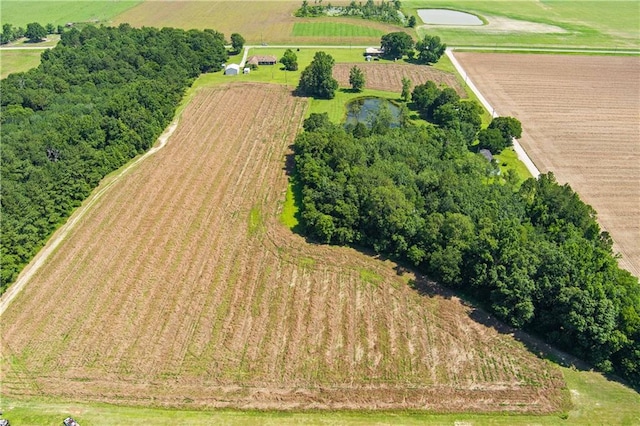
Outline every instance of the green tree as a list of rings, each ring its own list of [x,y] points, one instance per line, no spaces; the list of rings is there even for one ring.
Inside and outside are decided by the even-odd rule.
[[[351,86],[353,91],[357,92],[361,92],[364,88],[365,84],[365,78],[364,74],[360,68],[354,65],[350,70],[349,78],[349,82]]]
[[[279,62],[283,64],[286,70],[291,71],[295,71],[298,69],[297,56],[293,51],[292,49],[286,49],[283,56],[280,60]]]
[[[299,93],[309,96],[326,99],[333,99],[339,83],[332,76],[332,70],[335,62],[332,56],[321,51],[316,53],[310,65],[302,71],[299,83],[297,89]]]
[[[416,20],[415,16],[410,16],[408,20],[408,26],[412,28],[414,28],[416,25]]]
[[[47,34],[54,34],[56,30],[56,28],[52,23],[48,23],[45,28],[47,32]]]
[[[311,113],[309,117],[304,120],[303,125],[303,129],[307,132],[313,132],[323,128],[329,126],[330,124],[328,113]]]
[[[434,102],[438,97],[440,95],[441,91],[433,81],[429,80],[424,84],[415,86],[415,87],[412,93],[412,100],[415,105],[420,113],[426,116],[427,112],[431,107]]]
[[[517,139],[521,137],[522,129],[520,121],[513,117],[495,117],[492,121],[488,127],[492,129],[498,129],[502,135],[505,140],[506,146],[511,146],[513,137]]]
[[[425,35],[423,39],[418,41],[416,44],[416,48],[418,51],[418,60],[423,63],[428,64],[436,63],[445,52],[446,48],[446,44],[443,44],[438,36]]]
[[[381,37],[381,46],[384,51],[384,56],[393,59],[397,59],[401,58],[413,49],[414,41],[409,34],[402,32],[392,32]]]
[[[479,142],[478,149],[486,149],[490,150],[493,154],[497,154],[504,150],[507,146],[500,130],[493,128],[482,129],[478,134],[478,138]]]
[[[402,80],[402,87],[401,98],[405,101],[403,102],[407,102],[410,100],[411,96],[411,87],[412,83],[410,79],[403,77]]]
[[[230,35],[232,48],[234,52],[239,53],[242,49],[245,43],[245,39],[239,34],[238,33],[234,33]]]
[[[24,35],[27,37],[29,42],[40,42],[45,38],[47,34],[47,30],[40,24],[35,22],[27,24],[27,28]]]

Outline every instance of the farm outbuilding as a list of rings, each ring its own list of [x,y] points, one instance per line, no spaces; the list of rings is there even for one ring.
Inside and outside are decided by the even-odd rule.
[[[382,56],[384,54],[384,50],[383,48],[373,47],[367,47],[364,54],[365,56],[378,57]]]
[[[226,75],[238,75],[240,71],[240,68],[238,64],[230,64],[226,66],[224,73]]]
[[[493,160],[493,156],[490,150],[486,149],[483,149],[479,150],[479,153],[487,159],[487,161],[491,162]]]
[[[275,56],[269,55],[255,55],[250,57],[247,61],[247,65],[274,65],[277,63],[277,59]]]

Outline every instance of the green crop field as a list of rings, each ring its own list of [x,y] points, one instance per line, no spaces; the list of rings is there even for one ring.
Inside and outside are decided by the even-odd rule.
[[[13,73],[26,71],[39,65],[40,61],[40,56],[42,52],[38,50],[0,50],[0,78],[4,78]]]
[[[532,0],[509,1],[468,1],[437,0],[433,1],[403,1],[403,9],[418,18],[418,31],[420,35],[427,33],[440,36],[450,45],[517,46],[571,47],[618,49],[640,49],[640,1],[571,1],[565,0],[540,2]],[[475,27],[450,27],[429,25],[424,27],[416,11],[424,8],[446,8],[471,12],[484,18],[490,25]]]
[[[9,23],[13,25],[26,27],[27,23],[38,22],[44,25],[48,23],[56,25],[64,25],[70,22],[90,22],[109,23],[112,18],[142,2],[140,1],[122,1],[118,0],[108,1],[27,1],[3,0],[0,4],[0,19],[2,24]]]
[[[293,27],[293,36],[320,37],[381,37],[385,33],[382,31],[377,29],[359,25],[347,24],[323,21],[321,22],[307,22],[295,23]]]

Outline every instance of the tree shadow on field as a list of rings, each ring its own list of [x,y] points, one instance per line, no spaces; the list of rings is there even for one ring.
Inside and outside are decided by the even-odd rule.
[[[467,309],[467,313],[470,319],[486,327],[491,328],[504,335],[508,335],[524,345],[528,351],[539,358],[548,360],[561,366],[581,371],[597,371],[594,366],[544,341],[539,337],[523,330],[511,327],[483,309],[481,305],[458,291],[453,290],[442,285],[425,275],[420,274],[415,268],[392,259],[397,265],[393,268],[399,276],[409,272],[416,278],[409,280],[409,286],[424,297],[441,297],[447,299],[457,298]],[[621,378],[613,374],[602,373],[608,380],[618,382],[640,393],[640,388],[633,386]]]
[[[471,308],[469,312],[469,317],[475,321],[487,327],[493,328],[501,334],[509,335],[524,345],[528,351],[542,359],[546,359],[561,366],[574,369],[580,371],[592,371],[599,372],[593,365],[550,344],[545,342],[539,337],[526,331],[514,328],[504,323],[486,312],[482,309],[474,305],[467,305]],[[614,374],[600,372],[605,377],[610,381],[617,382],[635,390],[636,392],[640,392],[640,387],[632,385],[622,378]]]

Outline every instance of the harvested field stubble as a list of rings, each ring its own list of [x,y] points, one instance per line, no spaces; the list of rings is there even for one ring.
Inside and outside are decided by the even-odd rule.
[[[277,221],[286,189],[285,158],[306,109],[307,99],[294,97],[281,86],[242,84],[201,90],[185,110],[178,127],[166,147],[137,166],[102,197],[7,310],[2,319],[2,393],[8,396],[47,395],[71,399],[142,405],[190,407],[293,408],[412,408],[445,411],[492,411],[547,412],[561,410],[563,381],[558,371],[529,353],[513,338],[470,319],[471,309],[433,284],[408,273],[397,273],[398,266],[347,248],[311,245]],[[421,295],[406,284],[411,280],[429,289],[429,295]]]
[[[359,67],[363,72],[365,76],[365,87],[371,89],[396,92],[400,95],[402,88],[402,78],[405,77],[412,81],[412,89],[416,86],[422,84],[430,80],[439,85],[444,84],[456,90],[460,96],[466,97],[466,93],[456,79],[454,74],[438,70],[428,66],[421,65],[367,62],[361,63],[339,63],[334,66],[333,75],[338,81],[341,87],[349,87],[349,75],[350,69],[354,66]]]
[[[569,183],[584,201],[596,209],[601,226],[613,236],[615,250],[621,254],[620,266],[640,277],[640,129],[639,122],[640,100],[640,57],[612,57],[517,54],[494,54],[455,52],[456,57],[479,89],[499,114],[517,117],[523,123],[523,135],[520,142],[541,172],[552,171],[560,183]]]

